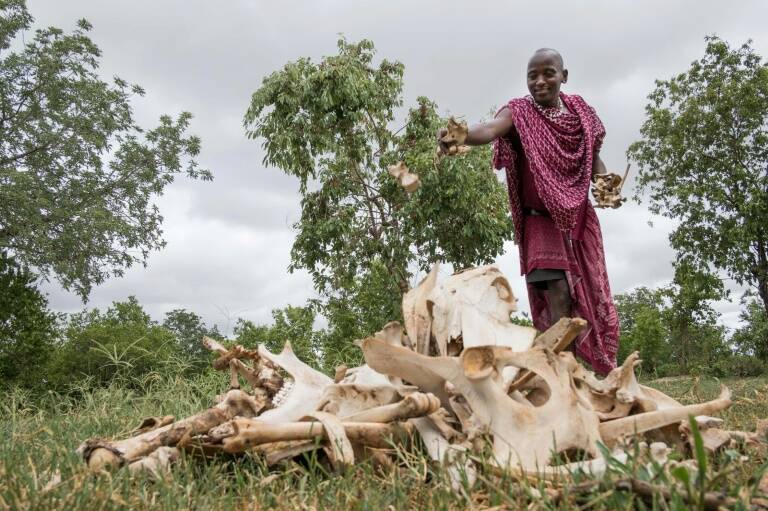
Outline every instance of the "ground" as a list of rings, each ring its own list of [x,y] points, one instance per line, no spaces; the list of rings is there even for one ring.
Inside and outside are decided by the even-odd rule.
[[[182,418],[208,406],[211,396],[222,391],[227,383],[220,374],[210,374],[192,379],[151,376],[140,382],[123,382],[106,389],[74,389],[71,397],[51,394],[33,404],[29,394],[18,390],[6,393],[0,403],[3,420],[0,426],[0,509],[228,509],[288,508],[293,509],[411,509],[416,508],[455,509],[496,507],[514,509],[531,504],[538,509],[588,509],[645,508],[647,503],[611,488],[611,482],[629,476],[644,478],[640,465],[621,467],[601,487],[554,501],[543,486],[535,487],[482,470],[477,484],[470,490],[452,491],[442,472],[415,451],[403,452],[401,468],[379,472],[364,464],[343,475],[328,475],[322,465],[309,460],[304,467],[294,464],[268,470],[255,456],[233,460],[183,460],[166,479],[158,481],[132,478],[124,471],[95,476],[88,473],[74,450],[85,438],[100,436],[125,436],[145,416],[172,414]],[[768,418],[768,377],[718,381],[709,378],[679,377],[652,381],[647,383],[687,403],[716,397],[720,382],[729,386],[734,394],[734,406],[723,415],[729,429],[754,429],[756,418]],[[734,450],[710,461],[710,476],[706,484],[706,491],[726,491],[733,496],[752,494],[765,464],[754,451],[748,461],[740,460]],[[691,497],[675,493],[669,508],[689,508],[684,499],[696,497],[695,486]],[[45,488],[55,470],[59,470],[63,481],[52,489]],[[662,501],[654,507],[664,508]]]

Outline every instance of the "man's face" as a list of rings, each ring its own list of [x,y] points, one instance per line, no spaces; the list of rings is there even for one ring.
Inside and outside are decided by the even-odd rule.
[[[556,106],[559,94],[561,84],[567,79],[567,70],[563,70],[560,62],[556,55],[547,52],[535,53],[528,63],[527,78],[528,90],[536,102],[543,106]]]

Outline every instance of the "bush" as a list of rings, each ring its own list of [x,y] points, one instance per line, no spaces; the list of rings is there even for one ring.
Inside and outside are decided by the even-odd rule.
[[[713,365],[711,372],[713,376],[722,377],[750,377],[762,375],[767,371],[766,363],[759,359],[753,356],[736,354],[716,361]]]
[[[125,302],[114,302],[104,314],[97,309],[72,315],[65,333],[65,340],[52,361],[49,372],[52,388],[64,390],[74,381],[88,377],[97,385],[105,385],[118,378],[135,383],[152,371],[163,371],[171,367],[177,372],[186,368],[183,353],[171,331],[151,320],[133,296]]]

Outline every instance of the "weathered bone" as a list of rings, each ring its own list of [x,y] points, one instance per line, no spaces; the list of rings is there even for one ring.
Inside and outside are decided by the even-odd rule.
[[[434,288],[436,284],[439,269],[439,265],[435,264],[429,274],[414,288],[405,293],[402,300],[402,309],[405,326],[410,341],[415,344],[416,352],[428,355],[429,353],[431,332],[432,318],[428,303],[427,303],[429,295]]]
[[[343,417],[370,409],[398,402],[407,394],[415,391],[415,388],[397,387],[390,384],[380,385],[334,384],[325,388],[322,396],[317,404],[317,410],[328,412]]]
[[[477,476],[475,468],[469,460],[467,446],[462,444],[451,444],[442,434],[440,430],[431,418],[426,417],[412,419],[408,421],[415,426],[431,459],[445,465],[454,490],[462,487],[462,483],[465,477],[470,487],[474,484]]]
[[[265,358],[285,371],[292,377],[294,382],[293,387],[283,403],[276,407],[261,414],[257,420],[274,424],[295,421],[314,412],[317,405],[326,387],[333,384],[333,380],[309,366],[296,357],[288,341],[280,354],[276,355],[270,352],[265,347],[260,346],[258,352],[260,356]]]
[[[555,445],[560,449],[580,448],[595,458],[598,454],[596,442],[599,438],[597,415],[572,393],[570,375],[567,369],[568,361],[557,363],[563,357],[573,356],[569,354],[553,355],[540,347],[516,354],[511,348],[497,347],[467,348],[460,359],[451,357],[427,357],[414,353],[409,357],[411,366],[407,368],[407,373],[422,373],[433,386],[435,381],[447,380],[464,396],[478,420],[494,435],[494,453],[496,463],[505,466],[516,463],[527,469],[547,465]],[[551,388],[552,398],[538,409],[522,405],[507,395],[500,377],[501,370],[508,365],[531,369],[542,377]],[[403,372],[399,375],[408,380],[396,348],[384,345],[380,340],[366,339],[362,346],[367,363],[376,370],[387,372],[392,369]],[[550,366],[553,361],[556,369]]]
[[[606,422],[600,423],[600,434],[605,444],[610,446],[618,442],[621,437],[644,433],[686,420],[689,416],[710,415],[726,409],[732,404],[730,391],[723,386],[720,396],[716,399],[705,403],[689,405],[643,413]]]
[[[555,353],[559,353],[570,345],[570,343],[587,327],[587,322],[580,318],[561,318],[558,322],[543,333],[535,338],[532,345],[552,350]],[[531,371],[523,370],[514,381],[509,384],[507,390],[508,393],[520,388],[531,379],[535,375]]]
[[[144,472],[151,474],[154,478],[158,479],[168,472],[172,463],[176,461],[180,455],[180,450],[174,447],[161,446],[148,455],[127,465],[129,470],[132,474]]]
[[[626,199],[621,197],[621,191],[629,172],[630,165],[628,164],[623,177],[613,173],[603,174],[596,174],[593,178],[592,194],[595,199],[595,207],[602,208],[619,208]]]
[[[261,406],[250,396],[239,390],[230,390],[223,401],[209,409],[185,419],[141,434],[124,440],[112,441],[97,439],[87,441],[78,448],[90,468],[96,470],[132,462],[149,454],[161,446],[175,446],[183,437],[204,434],[214,427],[237,416],[252,417],[259,413]]]
[[[440,402],[434,395],[415,392],[406,396],[399,402],[365,410],[350,415],[344,416],[343,422],[369,422],[382,423],[405,420],[411,418],[429,415],[437,411],[440,406]]]
[[[507,280],[496,267],[491,265],[463,271],[453,275],[440,285],[435,287],[428,297],[432,305],[432,331],[437,347],[437,354],[446,355],[457,355],[466,347],[489,345],[507,346],[517,351],[522,351],[530,347],[536,335],[535,329],[514,324],[510,322],[510,313],[517,311],[517,301]],[[507,367],[502,374],[505,382],[512,381],[518,372],[517,368]]]
[[[251,419],[233,419],[233,423],[235,431],[234,435],[223,439],[223,448],[225,452],[238,453],[260,444],[289,441],[314,439],[326,437],[326,430],[321,422],[291,422],[279,424],[271,424]],[[378,448],[386,448],[403,441],[412,434],[413,428],[407,423],[387,423],[389,424],[348,422],[343,424],[345,433],[350,442]]]
[[[389,174],[394,177],[405,190],[410,193],[415,191],[419,188],[421,183],[418,175],[410,172],[410,171],[403,161],[399,161],[397,164],[389,166],[388,169]]]

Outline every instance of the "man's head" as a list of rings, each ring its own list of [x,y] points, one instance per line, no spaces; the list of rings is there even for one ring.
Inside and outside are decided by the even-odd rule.
[[[545,106],[556,106],[557,104],[561,84],[566,82],[568,75],[567,69],[564,69],[563,60],[559,52],[550,48],[541,48],[535,52],[528,62],[527,75],[528,90],[538,104]]]

